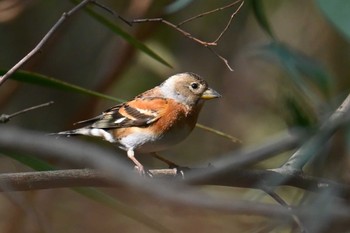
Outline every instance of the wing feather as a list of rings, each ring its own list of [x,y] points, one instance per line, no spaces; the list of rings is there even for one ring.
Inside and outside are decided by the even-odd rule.
[[[124,103],[113,107],[105,111],[102,115],[82,122],[92,122],[91,128],[111,129],[115,128],[136,127],[145,127],[157,121],[161,117],[165,110],[168,106],[168,102],[165,98],[153,97],[144,97],[142,98],[137,98],[129,102]]]

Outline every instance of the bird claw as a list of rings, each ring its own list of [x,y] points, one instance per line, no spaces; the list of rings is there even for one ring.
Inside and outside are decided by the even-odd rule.
[[[185,179],[185,172],[189,170],[189,168],[187,167],[186,167],[177,166],[172,169],[175,169],[176,173],[176,176],[181,177],[181,179]]]
[[[135,167],[134,165],[134,169],[137,171],[139,175],[144,177],[148,177],[152,178],[153,176],[153,175],[148,169],[144,169],[143,165],[142,167],[140,167],[136,165]]]

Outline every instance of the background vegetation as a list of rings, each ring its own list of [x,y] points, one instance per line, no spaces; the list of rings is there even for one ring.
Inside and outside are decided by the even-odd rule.
[[[181,186],[179,190],[200,192],[201,196],[241,204],[232,209],[213,204],[193,203],[157,195],[144,188],[123,183],[114,188],[84,189],[63,188],[20,192],[3,192],[0,196],[0,232],[255,232],[344,232],[348,230],[349,172],[349,130],[346,117],[339,122],[328,119],[349,94],[350,30],[349,26],[350,4],[345,1],[314,0],[310,1],[251,0],[245,2],[216,46],[210,47],[227,60],[233,71],[212,51],[161,22],[145,23],[129,25],[100,7],[91,4],[65,20],[57,31],[37,54],[0,87],[0,108],[2,114],[10,114],[25,108],[54,100],[54,105],[14,117],[0,127],[0,172],[6,174],[37,170],[65,169],[91,167],[82,157],[76,157],[83,162],[72,165],[66,157],[38,157],[36,153],[6,146],[4,133],[14,129],[39,131],[42,135],[72,128],[74,122],[94,116],[118,101],[94,96],[67,83],[125,100],[153,87],[172,74],[187,71],[198,73],[206,79],[213,88],[221,93],[223,98],[207,103],[198,122],[241,139],[241,144],[197,127],[183,143],[161,154],[178,164],[194,168],[215,164],[219,167],[228,159],[243,158],[254,150],[261,154],[262,147],[270,145],[276,150],[256,160],[247,162],[250,171],[265,171],[283,166],[300,145],[307,149],[304,158],[307,163],[280,171],[282,175],[292,175],[301,178],[299,168],[304,168],[304,174],[317,179],[325,179],[341,188],[315,192],[300,186],[303,179],[288,187],[279,185],[263,188],[261,184],[243,182],[239,185],[210,185],[221,183],[206,180],[205,185]],[[79,1],[3,0],[0,4],[0,73],[4,74],[37,45],[64,12],[68,12]],[[228,5],[234,1],[154,1],[150,0],[118,1],[100,1],[125,19],[150,18],[162,18],[175,24],[199,14]],[[180,27],[195,37],[207,42],[214,41],[223,30],[241,2],[236,5],[196,19]],[[89,146],[116,150],[113,145],[84,137]],[[278,151],[279,140],[302,131],[290,145]],[[144,155],[141,159],[149,168],[167,168],[161,163]],[[289,205],[309,212],[298,212],[294,215],[286,214]],[[269,213],[258,208],[260,203],[271,204]],[[237,180],[236,176],[226,176],[221,180]],[[172,186],[172,181],[167,180],[161,187]],[[115,157],[126,160],[119,150]],[[12,188],[2,184],[2,190],[8,191]],[[247,166],[236,166],[231,172]],[[66,82],[58,83],[49,78]]]

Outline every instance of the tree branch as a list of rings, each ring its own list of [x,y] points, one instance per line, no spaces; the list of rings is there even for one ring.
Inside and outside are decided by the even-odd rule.
[[[322,125],[317,133],[311,138],[292,155],[284,165],[280,168],[275,169],[275,171],[287,173],[302,173],[302,170],[306,163],[322,150],[322,149],[331,136],[334,134],[339,127],[344,124],[344,121],[348,120],[350,109],[350,93],[343,102],[338,108]]]
[[[152,174],[154,179],[161,179],[174,180],[174,177],[178,181],[193,185],[216,185],[234,187],[260,189],[264,190],[271,189],[281,186],[287,186],[294,187],[317,193],[328,192],[342,198],[350,198],[350,186],[338,183],[330,180],[317,178],[309,176],[293,175],[282,174],[277,172],[265,170],[239,170],[228,172],[205,178],[201,180],[191,181],[186,181],[186,176],[196,172],[202,172],[215,168],[209,167],[207,168],[189,168],[182,171],[185,178],[181,179],[183,176],[179,174],[177,169],[153,169],[149,170]],[[9,173],[0,174],[0,187],[1,191],[23,191],[43,189],[62,188],[90,186],[97,187],[116,187],[124,184],[114,181],[107,175],[100,171],[91,169],[71,169],[69,170],[39,171],[31,172]]]
[[[215,9],[195,16],[185,20],[178,24],[175,24],[168,21],[162,18],[154,18],[134,19],[127,22],[132,25],[138,23],[156,22],[161,23],[162,23],[179,32],[184,35],[184,36],[206,48],[207,48],[216,56],[225,63],[225,64],[230,71],[233,71],[226,58],[225,58],[218,53],[213,47],[218,45],[218,42],[229,28],[232,22],[234,17],[239,11],[245,2],[241,0],[238,0],[226,6]],[[225,27],[220,33],[218,37],[212,42],[202,40],[192,35],[187,31],[179,27],[186,23],[215,12],[217,12],[233,6],[239,3],[240,1],[241,3],[238,7],[231,15]]]
[[[42,49],[42,48],[51,37],[58,29],[67,18],[76,13],[86,5],[93,1],[91,0],[83,0],[69,11],[68,12],[64,12],[57,22],[54,25],[45,35],[39,43],[25,56],[9,70],[2,76],[0,76],[0,86],[20,68]]]
[[[39,108],[46,107],[54,103],[55,102],[52,101],[42,104],[30,107],[19,111],[9,115],[8,114],[4,114],[0,115],[0,123],[5,123],[9,121],[12,118],[18,115],[23,114],[29,111],[35,110]]]
[[[274,191],[268,187],[266,188],[262,188],[262,190],[266,193],[278,203],[283,206],[290,210],[292,210],[291,206],[285,201]],[[295,223],[299,228],[301,233],[307,233],[306,229],[305,228],[300,219],[296,215],[292,215],[293,219]]]
[[[194,206],[238,214],[252,214],[291,220],[293,214],[301,218],[314,216],[317,206],[302,206],[288,210],[281,206],[256,202],[232,199],[228,200],[209,196],[201,191],[183,183],[179,182],[175,182],[169,183],[169,180],[159,179],[156,183],[154,179],[147,179],[133,174],[123,162],[115,156],[116,152],[100,148],[95,145],[77,140],[61,140],[41,134],[22,129],[9,127],[5,125],[1,127],[0,142],[0,151],[3,153],[14,152],[26,155],[30,154],[43,159],[60,159],[64,161],[97,169],[107,175],[112,181],[152,195],[155,197],[165,199],[175,203]],[[350,217],[350,209],[342,203],[335,202],[325,210],[327,215],[338,221],[347,221]],[[213,181],[222,182],[217,175]],[[230,180],[239,180],[239,178],[231,176]],[[196,179],[198,184],[202,180]]]

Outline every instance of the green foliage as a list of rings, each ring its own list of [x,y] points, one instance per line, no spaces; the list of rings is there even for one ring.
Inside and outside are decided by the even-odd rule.
[[[118,102],[123,102],[123,100],[118,98],[113,97],[108,95],[101,94],[101,93],[90,90],[77,85],[71,84],[57,79],[40,74],[31,72],[23,71],[19,71],[10,77],[13,81],[14,80],[39,86],[48,87],[54,89],[66,91],[93,96],[101,98]],[[0,75],[6,73],[4,72],[6,71],[0,70]]]
[[[257,21],[261,27],[272,39],[276,40],[276,38],[272,30],[268,21],[264,7],[263,1],[259,0],[251,0],[251,4],[254,15]]]
[[[306,95],[313,99],[317,97],[311,97],[310,90],[307,86],[306,80],[314,85],[325,97],[329,97],[333,83],[331,76],[325,68],[319,63],[314,59],[307,56],[298,51],[294,50],[288,46],[277,42],[273,42],[269,44],[262,47],[262,51],[268,56],[275,58],[274,61],[278,62],[291,79],[304,93]],[[302,78],[305,77],[305,80]]]
[[[317,125],[317,120],[319,117],[319,106],[324,108],[322,99],[329,99],[333,85],[333,79],[326,69],[314,59],[281,43],[273,42],[262,47],[262,51],[266,58],[270,57],[278,64],[280,65],[287,75],[287,82],[281,82],[284,83],[292,83],[293,85],[279,90],[286,90],[284,91],[280,91],[282,105],[287,112],[286,121],[290,127],[300,126],[304,127]]]

